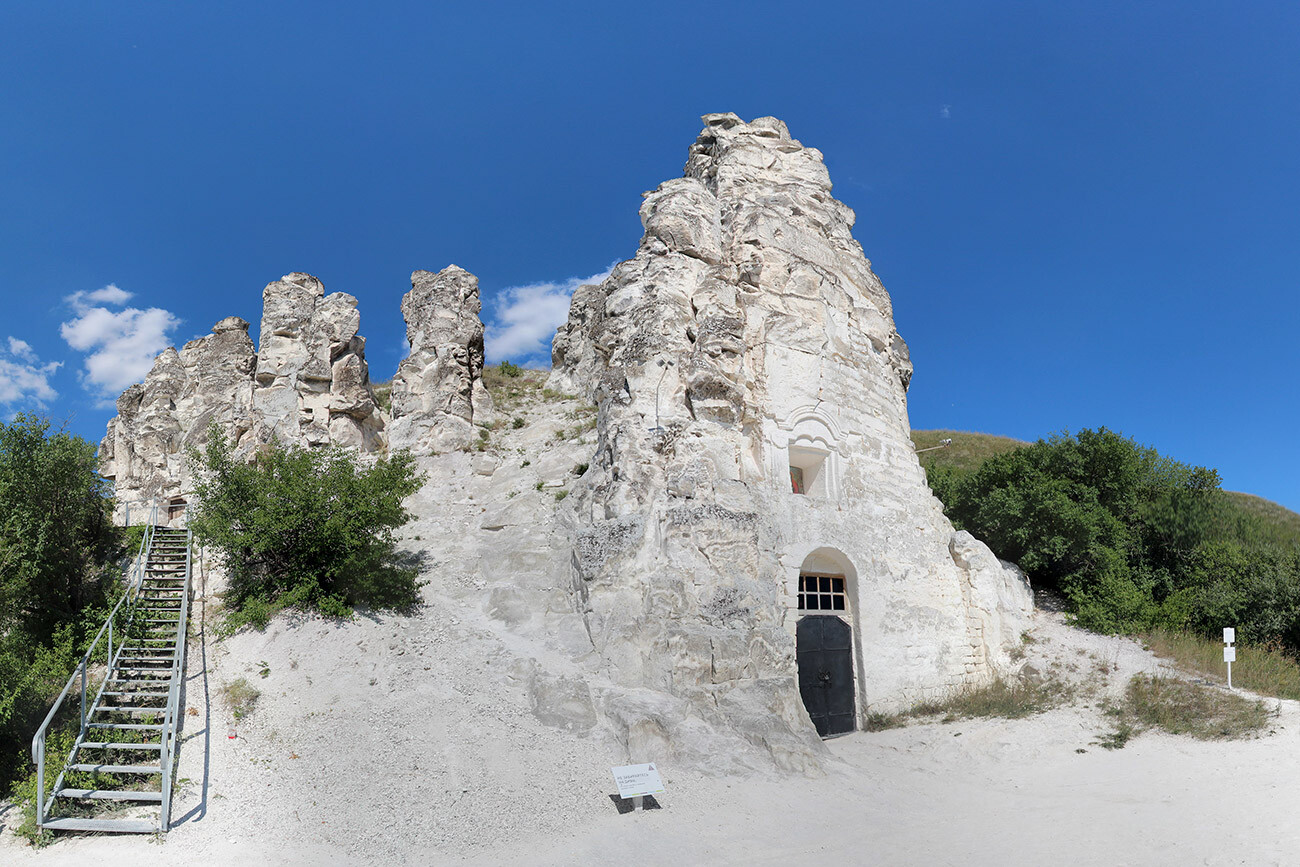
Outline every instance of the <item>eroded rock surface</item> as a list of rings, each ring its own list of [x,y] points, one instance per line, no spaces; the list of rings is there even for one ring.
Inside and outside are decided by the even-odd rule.
[[[481,380],[484,361],[484,327],[479,317],[481,306],[477,277],[452,264],[436,274],[422,269],[411,274],[412,289],[402,299],[402,311],[406,324],[410,355],[402,361],[392,383],[392,422],[389,438],[392,448],[407,448],[420,455],[464,449],[475,439],[475,422],[490,419],[492,401]]]
[[[358,335],[360,320],[356,297],[341,292],[325,295],[322,283],[310,274],[294,273],[267,285],[263,292],[263,313],[252,406],[254,421],[252,437],[259,444],[276,440],[284,444],[317,446],[331,443],[371,451],[376,447],[383,424],[377,413],[364,354],[365,339]]]
[[[117,400],[118,415],[110,421],[100,448],[101,473],[116,483],[117,521],[138,523],[148,517],[148,507],[157,498],[187,498],[191,481],[185,455],[189,447],[202,445],[213,423],[229,436],[239,454],[248,455],[265,443],[314,446],[332,444],[372,451],[382,444],[383,421],[374,402],[354,297],[339,292],[326,296],[319,279],[295,272],[265,287],[259,351],[255,351],[246,321],[232,316],[217,322],[211,334],[187,343],[179,353],[171,347],[161,353],[143,383],[129,387]]]
[[[703,761],[739,737],[787,768],[817,767],[821,751],[797,686],[796,625],[803,617],[836,616],[852,626],[853,720],[988,680],[1001,668],[1032,611],[1028,584],[970,535],[955,533],[929,489],[910,442],[905,397],[913,366],[894,324],[889,297],[851,233],[855,214],[834,198],[820,151],[800,145],[774,117],[745,123],[733,114],[714,114],[690,150],[684,177],[668,181],[646,196],[640,212],[645,231],[637,256],[618,265],[600,287],[575,292],[570,318],[553,343],[552,389],[584,392],[599,403],[598,443],[590,467],[573,494],[573,589],[606,678],[619,686],[601,693],[597,708],[626,745],[630,761]],[[843,593],[817,599],[832,611],[800,609],[800,575],[838,577]]]

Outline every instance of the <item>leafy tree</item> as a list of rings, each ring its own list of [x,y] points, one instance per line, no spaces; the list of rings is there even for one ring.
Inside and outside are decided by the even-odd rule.
[[[232,627],[248,622],[263,627],[275,611],[287,606],[314,608],[330,615],[347,616],[354,606],[403,607],[418,600],[417,570],[400,559],[393,530],[410,520],[402,499],[418,490],[423,481],[409,453],[400,452],[362,467],[357,457],[342,449],[267,448],[251,462],[238,461],[225,434],[213,427],[204,450],[190,453],[196,480],[196,501],[189,522],[197,537],[223,554],[229,574],[227,601],[233,610]]]
[[[97,474],[95,446],[62,430],[52,431],[47,419],[21,413],[8,423],[0,423],[0,794],[7,790],[25,760],[22,749],[47,709],[47,702],[64,684],[86,642],[105,615],[105,602],[120,585],[114,563],[121,550],[121,533],[111,525],[107,483]]]
[[[84,606],[101,600],[108,576],[102,569],[120,549],[120,535],[111,525],[107,503],[109,485],[97,474],[95,446],[64,431],[51,432],[48,420],[21,413],[9,424],[0,424],[0,634],[16,630],[37,643],[47,643],[61,624],[75,620]]]
[[[961,526],[985,540],[1000,557],[1017,562],[1037,584],[1058,588],[1066,595],[1080,624],[1102,631],[1132,631],[1157,625],[1178,627],[1193,616],[1195,604],[1189,565],[1202,544],[1231,534],[1230,506],[1219,488],[1217,471],[1178,462],[1105,428],[1080,431],[1076,436],[1056,435],[1029,446],[994,456],[967,475],[942,478],[948,514]]]

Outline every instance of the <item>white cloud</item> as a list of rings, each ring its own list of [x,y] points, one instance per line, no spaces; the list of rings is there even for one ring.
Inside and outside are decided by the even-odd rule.
[[[951,116],[951,111],[950,113],[951,105],[949,104],[943,104],[940,110],[940,117],[948,120]]]
[[[7,405],[22,401],[30,401],[42,408],[46,402],[57,398],[57,393],[49,384],[48,378],[61,366],[60,362],[41,363],[29,344],[25,341],[8,336],[8,353],[0,349],[0,405]]]
[[[36,355],[29,344],[25,341],[10,336],[7,338],[10,354],[22,360],[34,363],[37,361]]]
[[[99,289],[90,291],[78,291],[64,299],[78,311],[86,309],[95,304],[109,304],[117,306],[124,304],[134,295],[111,283]]]
[[[485,350],[488,361],[549,359],[550,342],[556,330],[567,319],[571,295],[581,285],[602,283],[614,269],[612,264],[602,272],[590,276],[509,287],[498,292],[492,303],[492,319],[485,328]]]
[[[151,368],[156,355],[171,343],[170,333],[182,320],[162,308],[141,309],[130,307],[115,311],[103,305],[121,306],[133,296],[112,283],[98,290],[76,292],[63,299],[74,309],[75,317],[61,324],[60,334],[73,349],[88,353],[81,376],[83,385],[109,403],[126,387],[142,380]]]

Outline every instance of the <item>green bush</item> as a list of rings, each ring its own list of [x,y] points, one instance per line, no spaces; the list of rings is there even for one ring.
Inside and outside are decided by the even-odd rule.
[[[223,555],[230,577],[226,601],[230,613],[227,624],[231,629],[247,623],[260,627],[285,606],[313,609],[331,616],[350,616],[354,606],[401,608],[418,601],[417,569],[402,561],[396,550],[395,530],[410,519],[401,502],[424,482],[408,452],[399,452],[362,467],[355,456],[342,449],[267,448],[249,464],[235,459],[227,437],[214,428],[203,451],[192,452],[196,495],[189,522],[196,536]]]
[[[523,368],[508,361],[502,361],[499,368],[502,375],[512,378],[516,378],[520,376]]]

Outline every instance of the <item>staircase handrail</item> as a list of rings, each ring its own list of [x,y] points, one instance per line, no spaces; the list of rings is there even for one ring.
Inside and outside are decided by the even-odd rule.
[[[87,649],[32,739],[32,756],[37,769],[36,804],[37,827],[41,827],[54,799],[53,793],[46,800],[44,787],[45,767],[45,741],[48,728],[76,682],[80,679],[80,726],[78,742],[84,739],[87,730],[86,695],[89,663],[97,647],[107,632],[107,651],[108,671],[112,670],[114,660],[113,645],[113,623],[123,605],[136,600],[143,582],[146,556],[152,543],[158,515],[158,500],[155,499],[131,575],[125,589],[94,639]],[[56,780],[54,792],[59,788]]]
[[[190,596],[192,565],[192,532],[186,529],[186,555],[179,625],[173,653],[172,674],[161,741],[160,762],[162,777],[161,791],[162,795],[159,830],[168,831],[170,823],[170,806],[173,774],[172,767],[176,744],[180,710],[180,693],[184,679],[189,600]]]

